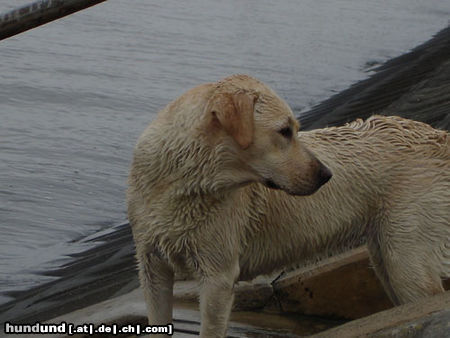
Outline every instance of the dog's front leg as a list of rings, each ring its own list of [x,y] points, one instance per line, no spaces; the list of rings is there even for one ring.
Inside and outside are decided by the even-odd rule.
[[[147,306],[149,325],[166,325],[172,322],[173,294],[174,275],[173,270],[165,259],[157,252],[145,253],[137,256],[140,265],[139,274],[140,280]]]
[[[201,328],[200,337],[204,338],[219,337],[225,337],[229,318],[234,299],[234,285],[239,275],[239,266],[237,262],[233,267],[223,272],[212,274],[203,277],[201,286],[200,295]]]

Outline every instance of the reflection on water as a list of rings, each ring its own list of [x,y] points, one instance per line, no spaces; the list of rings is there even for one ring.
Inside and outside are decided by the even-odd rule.
[[[36,274],[59,265],[71,254],[84,250],[87,245],[78,240],[94,232],[124,221],[126,217],[125,198],[126,178],[134,144],[138,136],[160,108],[187,89],[202,82],[213,81],[233,73],[248,73],[270,84],[298,113],[367,76],[367,68],[404,52],[422,42],[447,25],[450,5],[438,0],[392,1],[388,7],[372,1],[287,1],[281,2],[236,0],[224,2],[200,0],[185,2],[171,0],[156,4],[143,1],[128,2],[112,0],[100,5],[10,39],[0,42],[0,258],[0,292],[26,288],[50,278]],[[29,1],[0,2],[0,12]]]

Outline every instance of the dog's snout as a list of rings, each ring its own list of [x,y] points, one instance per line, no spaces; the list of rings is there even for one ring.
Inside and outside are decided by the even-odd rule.
[[[327,167],[325,165],[321,164],[318,174],[318,180],[320,185],[322,185],[326,183],[331,179],[332,175],[332,174],[331,170]]]

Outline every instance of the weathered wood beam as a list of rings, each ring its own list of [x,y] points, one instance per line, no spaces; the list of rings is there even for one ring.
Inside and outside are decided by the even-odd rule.
[[[45,24],[52,21],[63,17],[105,1],[107,0],[39,0],[4,13],[0,14],[0,40],[2,40],[28,30]]]

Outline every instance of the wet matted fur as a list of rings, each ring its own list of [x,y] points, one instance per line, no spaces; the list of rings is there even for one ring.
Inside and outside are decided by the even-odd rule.
[[[450,277],[450,162],[448,133],[422,123],[395,117],[374,116],[365,121],[359,120],[343,126],[296,133],[299,127],[288,105],[263,83],[246,75],[235,75],[214,83],[199,86],[189,91],[163,109],[141,136],[136,147],[129,178],[128,211],[136,246],[140,277],[147,305],[150,324],[166,324],[172,321],[172,295],[174,270],[190,271],[200,282],[201,337],[224,337],[233,299],[233,285],[239,279],[248,279],[324,253],[336,252],[361,241],[367,241],[372,263],[389,296],[396,305],[445,291],[440,278]]]

